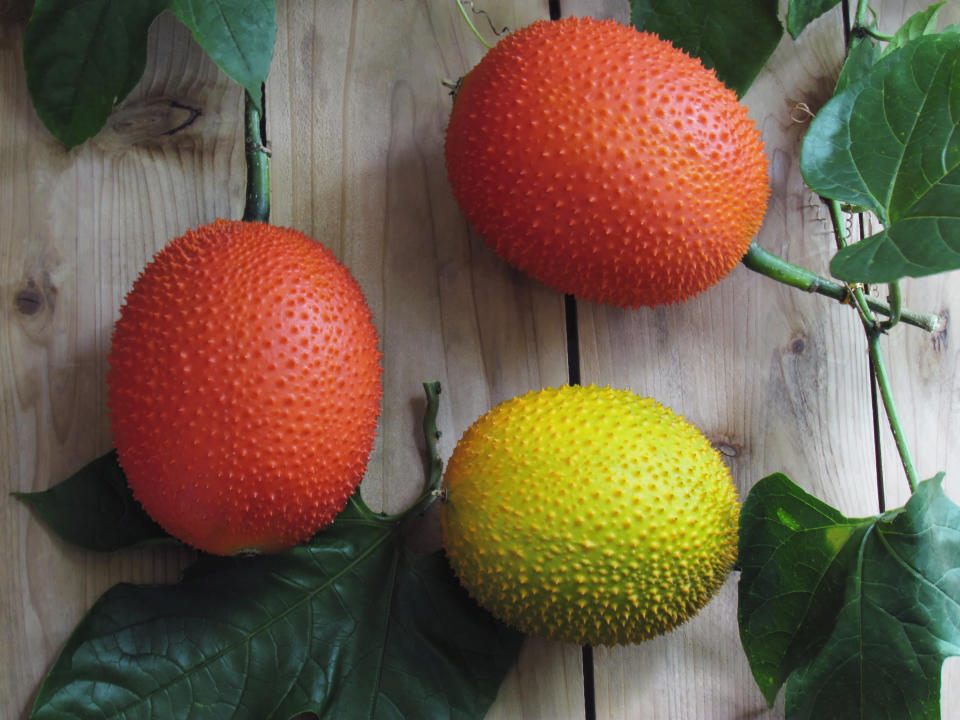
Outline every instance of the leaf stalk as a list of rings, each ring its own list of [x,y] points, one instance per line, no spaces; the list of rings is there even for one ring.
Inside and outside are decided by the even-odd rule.
[[[874,369],[877,384],[886,413],[891,431],[904,469],[911,493],[915,493],[919,485],[919,478],[909,448],[906,441],[896,405],[893,398],[892,389],[880,345],[880,339],[883,333],[879,327],[867,329],[867,334],[870,362]]]
[[[847,286],[823,277],[811,271],[788,262],[775,254],[760,248],[754,241],[741,262],[749,269],[785,285],[808,292],[822,295],[842,303],[849,303],[852,298],[851,290]],[[942,324],[942,318],[936,314],[923,313],[901,308],[900,321],[930,332],[937,332]],[[876,298],[866,296],[865,301],[868,309],[890,318],[892,310],[889,305]]]
[[[859,25],[854,28],[854,32],[861,32],[879,41],[888,42],[894,38],[894,36],[890,34],[882,33],[870,26],[863,25]]]
[[[827,200],[828,207],[836,241],[837,248],[841,249],[847,246],[846,230],[841,205],[837,200]],[[848,285],[851,294],[865,326],[872,327],[877,323],[866,298],[862,284]]]
[[[882,351],[880,345],[880,338],[884,334],[887,323],[878,323],[866,301],[862,286],[857,285],[850,288],[857,303],[867,338],[870,363],[888,421],[906,476],[911,493],[915,493],[920,483],[903,430]],[[847,240],[840,202],[829,199],[828,204],[838,248],[846,246]],[[892,283],[891,288],[891,304],[889,317],[892,321],[902,316],[898,283]]]
[[[404,515],[415,516],[422,513],[441,495],[440,488],[443,472],[443,464],[438,451],[438,441],[441,434],[437,426],[437,420],[441,387],[439,381],[423,382],[424,391],[426,396],[426,406],[422,423],[427,457],[427,477],[424,489],[420,496]]]

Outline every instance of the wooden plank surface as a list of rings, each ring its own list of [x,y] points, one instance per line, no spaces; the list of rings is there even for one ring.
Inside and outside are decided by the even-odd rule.
[[[446,460],[460,434],[481,414],[501,401],[535,388],[562,384],[568,380],[563,299],[510,269],[468,230],[446,183],[442,145],[452,100],[443,80],[456,80],[480,60],[485,49],[468,30],[452,2],[388,3],[370,0],[333,6],[328,1],[280,4],[278,44],[267,89],[268,136],[272,146],[273,221],[302,229],[331,247],[355,273],[372,306],[384,354],[384,403],[380,434],[363,487],[364,496],[374,508],[398,512],[417,496],[423,481],[420,423],[422,380],[439,380],[444,390],[440,416],[441,454]],[[578,718],[583,715],[583,690],[579,648],[529,638],[490,716]],[[476,24],[495,42],[491,26],[517,28],[549,15],[546,2],[485,2]]]
[[[0,267],[4,298],[0,308],[0,374],[3,429],[0,433],[0,521],[4,550],[0,579],[0,718],[25,718],[37,686],[71,630],[99,595],[118,581],[159,582],[175,580],[191,553],[174,551],[133,551],[104,556],[77,550],[52,537],[8,491],[41,490],[62,479],[111,447],[106,413],[105,362],[112,326],[124,295],[148,259],[170,239],[197,224],[221,216],[237,216],[242,209],[244,187],[242,93],[207,60],[185,29],[165,17],[151,29],[146,75],[99,138],[68,153],[43,129],[29,103],[21,59],[22,24],[5,22],[0,28]],[[190,112],[170,106],[170,100],[201,111],[192,124],[170,135],[163,134],[183,123]]]
[[[947,319],[945,327],[936,334],[928,335],[906,326],[894,327],[882,343],[905,435],[921,479],[927,479],[940,472],[946,473],[943,486],[946,493],[954,502],[960,503],[960,340],[956,335],[957,323],[960,319],[960,287],[956,272],[919,279],[905,279],[901,284],[904,306],[938,312]],[[883,497],[886,509],[901,506],[909,499],[909,491],[905,474],[889,428],[884,424],[880,430],[883,474]],[[960,718],[960,657],[952,657],[943,664],[941,705],[944,720]],[[891,33],[925,4],[913,0],[902,2],[886,0],[880,13],[879,30]],[[960,2],[946,3],[940,13],[940,27],[960,22]],[[881,297],[883,288],[873,288],[873,294]],[[867,234],[877,231],[868,227]]]
[[[854,312],[831,306],[831,301],[783,288],[740,267],[721,284],[679,307],[627,312],[579,303],[582,381],[627,387],[665,402],[700,427],[727,458],[742,497],[759,478],[781,470],[812,493],[854,517],[878,511],[870,391],[864,335]],[[783,695],[770,711],[750,676],[736,628],[736,576],[699,616],[679,630],[642,646],[597,650],[595,664],[597,718],[782,718]],[[762,134],[771,165],[771,201],[758,243],[798,264],[823,273],[835,248],[828,216],[802,182],[796,163],[807,119],[800,103],[815,111],[829,98],[843,56],[842,19],[839,7],[810,26],[796,42],[787,35],[744,99]],[[898,327],[888,343],[900,406],[909,421],[911,445],[922,459],[923,478],[956,464],[958,422],[957,359],[945,333],[932,338],[913,328]],[[960,290],[948,275],[908,283],[910,306],[947,313],[960,302]],[[906,485],[887,431],[883,443],[888,477],[888,508],[906,502]],[[890,32],[927,2],[872,2]],[[960,718],[956,689],[958,662],[950,660],[944,674],[943,718]],[[607,1],[600,9],[606,15],[626,20],[627,8]],[[591,2],[564,1],[573,14],[589,14]],[[944,23],[958,21],[956,3],[944,10]],[[947,492],[957,498],[960,477],[947,482]]]
[[[447,457],[460,433],[480,414],[507,397],[569,379],[564,298],[506,267],[465,224],[446,185],[441,142],[451,101],[443,82],[468,72],[485,50],[466,29],[452,0],[414,2],[286,0],[278,4],[278,45],[267,88],[267,128],[272,151],[273,222],[303,230],[329,247],[352,269],[371,302],[385,357],[385,401],[378,442],[362,492],[373,507],[399,511],[415,497],[423,480],[419,423],[423,380],[443,382],[441,455]],[[104,378],[111,326],[136,273],[167,240],[216,216],[239,217],[243,198],[242,94],[207,59],[173,19],[164,16],[151,30],[147,73],[108,129],[87,145],[67,153],[45,132],[29,105],[21,62],[22,13],[0,9],[0,266],[4,297],[0,313],[0,491],[45,489],[109,447]],[[854,314],[739,269],[720,285],[683,306],[627,312],[579,302],[579,358],[582,381],[628,388],[658,398],[699,425],[727,457],[742,496],[765,474],[781,471],[850,515],[874,513],[878,507],[865,344]],[[25,718],[38,684],[73,626],[104,589],[119,581],[174,581],[191,553],[156,549],[94,556],[55,540],[23,506],[9,499],[0,504],[0,533],[6,552],[0,571],[0,718]],[[768,711],[750,676],[737,638],[735,577],[706,610],[682,629],[641,646],[595,650],[595,708],[597,718],[782,718],[782,703]],[[811,26],[797,43],[786,37],[745,100],[771,154],[773,193],[760,244],[823,273],[833,248],[827,220],[799,177],[796,161],[805,125],[800,102],[815,110],[828,97],[842,57],[838,9]],[[897,393],[923,478],[948,469],[948,493],[958,498],[957,450],[960,427],[959,344],[948,331],[934,337],[900,326],[886,342]],[[584,668],[579,647],[528,639],[491,712],[489,718],[584,718]],[[494,29],[517,28],[549,14],[546,0],[476,2],[478,27],[494,42]],[[944,276],[905,284],[906,302],[918,308],[959,314],[960,290]],[[626,18],[627,3],[610,0],[560,0],[561,14]],[[887,505],[905,500],[903,476],[884,434]],[[945,677],[944,718],[960,718],[960,663],[950,663]],[[883,28],[891,28],[925,2],[877,0]],[[185,119],[169,101],[202,111],[185,129],[165,135]],[[944,10],[950,21],[960,20],[956,2]]]
[[[865,365],[838,360],[856,353],[862,337],[855,315],[828,306],[829,301],[781,287],[740,267],[721,283],[681,306],[627,312],[580,303],[582,381],[626,387],[664,402],[699,427],[725,455],[742,499],[755,481],[775,471],[785,471],[803,487],[856,515],[876,510],[868,477],[865,484],[840,482],[839,477],[871,463],[871,431]],[[597,718],[774,718],[783,716],[782,699],[772,712],[753,683],[739,640],[736,619],[736,578],[734,574],[711,603],[689,623],[670,634],[640,646],[596,650]],[[793,122],[792,107],[801,101],[816,109],[828,98],[843,51],[838,9],[809,29],[796,44],[787,36],[744,100],[762,134],[771,166],[772,193],[759,244],[797,263],[822,270],[830,250],[829,228],[813,209],[796,165],[805,124]]]

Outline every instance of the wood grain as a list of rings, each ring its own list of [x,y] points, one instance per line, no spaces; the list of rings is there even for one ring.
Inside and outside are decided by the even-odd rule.
[[[901,284],[905,306],[942,315],[946,321],[943,330],[931,335],[907,326],[899,326],[892,329],[882,343],[896,402],[919,476],[923,480],[945,471],[944,490],[953,502],[960,503],[960,339],[956,335],[957,322],[960,318],[960,289],[957,272],[918,279],[905,279]],[[881,440],[884,498],[887,509],[901,506],[908,500],[909,492],[904,471],[885,418],[881,415]],[[960,656],[945,661],[942,676],[941,716],[945,720],[960,720]],[[880,30],[892,32],[912,14],[926,7],[927,3],[914,0],[900,2],[886,0],[877,3]],[[960,4],[948,3],[940,10],[940,27],[960,22]],[[873,294],[884,297],[885,288],[872,288]],[[867,235],[875,231],[874,226],[867,229]]]
[[[452,2],[385,3],[373,1],[337,4],[304,2],[280,4],[278,46],[267,90],[268,136],[272,145],[273,221],[302,229],[330,247],[354,271],[373,309],[384,355],[384,402],[379,439],[361,490],[372,507],[399,512],[415,498],[424,482],[420,422],[423,380],[440,380],[443,390],[440,416],[441,454],[446,459],[460,435],[482,413],[511,396],[567,380],[563,299],[510,269],[470,232],[447,187],[442,146],[452,100],[444,81],[454,81],[480,60],[485,48],[471,35]],[[579,648],[529,639],[490,716],[495,717],[580,717],[584,710]],[[497,32],[548,16],[546,2],[494,2],[481,5],[485,14],[472,15],[479,29],[493,42]]]
[[[759,478],[784,470],[803,487],[854,515],[877,511],[873,481],[858,472],[873,461],[869,398],[863,341],[855,315],[824,300],[781,287],[740,267],[720,284],[682,305],[641,311],[624,311],[580,303],[582,380],[628,388],[666,403],[702,429],[726,458],[742,497]],[[754,684],[739,643],[736,616],[736,577],[732,577],[716,598],[690,622],[667,636],[641,646],[596,650],[597,718],[694,718],[783,717],[782,702],[770,711]],[[828,227],[796,169],[800,143],[805,126],[794,109],[801,102],[815,110],[828,98],[842,57],[842,30],[838,10],[811,26],[797,43],[786,37],[743,101],[761,131],[771,166],[771,197],[759,244],[800,264],[822,271],[831,252]]]
[[[303,230],[332,249],[352,269],[370,300],[384,351],[385,399],[378,441],[362,493],[374,508],[399,512],[416,496],[423,482],[422,381],[442,381],[442,457],[477,416],[511,396],[568,380],[564,299],[506,266],[466,225],[447,186],[441,147],[452,100],[444,83],[465,74],[485,52],[450,1],[286,0],[278,4],[278,41],[266,92],[274,222]],[[243,200],[242,92],[221,74],[170,16],[152,27],[145,78],[97,138],[69,153],[52,140],[31,110],[22,69],[20,39],[27,2],[8,0],[0,5],[0,307],[0,491],[45,489],[111,446],[105,408],[105,357],[122,298],[147,260],[171,237],[218,216],[239,217]],[[580,369],[583,382],[626,387],[657,398],[698,424],[726,457],[742,497],[759,478],[779,470],[850,515],[874,514],[878,507],[865,342],[854,312],[737,269],[723,283],[682,306],[628,312],[579,302]],[[55,540],[25,508],[9,498],[0,509],[0,537],[7,555],[0,567],[0,718],[25,718],[37,686],[76,621],[106,588],[119,581],[174,581],[190,553],[154,550],[94,556]],[[595,709],[597,718],[783,718],[783,703],[768,711],[750,675],[736,633],[736,576],[687,626],[645,645],[595,650]],[[825,213],[802,183],[796,164],[807,121],[829,96],[843,55],[839,10],[815,22],[796,43],[786,37],[745,99],[771,156],[771,201],[759,244],[822,273],[834,249]],[[923,478],[946,468],[948,493],[960,497],[954,472],[960,427],[959,342],[948,329],[934,336],[898,326],[885,344],[900,406]],[[487,717],[497,720],[584,718],[584,683],[580,647],[529,639]],[[549,15],[547,0],[475,2],[473,18],[487,39]],[[903,283],[907,305],[957,316],[958,291],[946,276]],[[561,0],[562,14],[627,19],[627,0]],[[905,501],[905,485],[887,432],[882,445],[887,506]],[[944,718],[960,719],[960,662],[950,662],[944,676]],[[895,26],[924,0],[875,0],[884,30]],[[422,545],[436,546],[435,528],[428,526]],[[960,20],[955,3],[943,11],[948,22]]]
[[[0,222],[0,275],[4,300],[0,306],[0,412],[4,424],[0,434],[0,521],[5,557],[0,574],[0,718],[25,718],[34,692],[69,632],[102,591],[119,581],[150,582],[174,580],[190,554],[177,551],[133,551],[100,556],[69,547],[55,538],[8,492],[46,489],[110,447],[105,401],[105,361],[112,325],[123,297],[144,264],[167,240],[202,222],[239,213],[243,196],[242,93],[210,64],[186,31],[164,16],[150,29],[148,66],[144,78],[98,138],[73,151],[65,151],[42,127],[29,104],[21,58],[22,25],[12,21],[0,26]]]
[[[873,514],[879,509],[874,468],[869,382],[864,335],[854,314],[821,298],[805,296],[738,268],[720,285],[681,307],[629,313],[580,304],[583,381],[619,385],[659,398],[700,426],[727,458],[742,495],[762,476],[782,470],[807,489],[852,516]],[[736,631],[736,589],[734,576],[704,612],[678,631],[640,647],[596,651],[597,718],[698,718],[783,717],[782,693],[775,708],[768,711],[750,676]],[[786,37],[744,100],[762,132],[771,164],[771,200],[759,244],[799,264],[824,273],[835,249],[826,213],[802,182],[796,164],[809,110],[815,112],[829,96],[842,59],[842,25],[839,8],[811,25],[796,42]],[[929,464],[948,462],[957,430],[956,357],[950,353],[949,332],[931,337],[899,327],[896,331],[918,339],[912,347],[890,340],[892,362],[902,368],[896,379],[904,415],[918,418],[910,423],[913,445]],[[956,296],[946,277],[911,292],[910,306],[948,311]],[[872,3],[893,29],[926,3]],[[960,713],[950,687],[956,662],[944,673],[944,718]],[[606,14],[618,18],[618,11],[604,3]],[[586,4],[565,0],[564,7]]]

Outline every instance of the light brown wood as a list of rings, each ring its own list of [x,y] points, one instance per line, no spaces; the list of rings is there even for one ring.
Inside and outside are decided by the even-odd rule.
[[[454,81],[473,67],[486,50],[467,28],[453,3],[386,3],[373,1],[333,6],[322,1],[280,4],[278,43],[267,91],[268,136],[272,147],[273,221],[304,230],[329,246],[354,271],[373,309],[384,355],[384,404],[379,438],[362,489],[370,506],[392,512],[402,510],[417,496],[423,481],[420,421],[423,381],[440,380],[443,389],[440,418],[442,457],[447,458],[460,434],[481,414],[512,395],[567,381],[563,299],[508,268],[467,228],[446,183],[442,145],[452,99],[444,81]],[[530,639],[490,713],[492,717],[580,717],[583,713],[583,687],[579,648]],[[472,19],[492,44],[500,32],[549,16],[544,2],[478,4]]]
[[[529,282],[495,259],[485,244],[472,238],[447,186],[441,145],[452,100],[443,80],[455,80],[476,64],[485,49],[469,32],[452,3],[388,4],[364,1],[329,12],[329,3],[299,2],[280,6],[280,30],[275,62],[268,86],[268,132],[273,150],[274,221],[303,229],[332,248],[357,275],[374,312],[385,360],[384,428],[363,486],[371,504],[392,512],[403,508],[415,497],[422,479],[418,413],[422,381],[437,379],[447,388],[441,411],[444,453],[477,416],[510,395],[565,380],[563,299]],[[523,24],[544,16],[543,3],[487,4],[476,22],[485,31],[487,16],[499,27]]]
[[[954,336],[960,314],[960,289],[956,272],[918,279],[905,279],[901,284],[904,303],[907,307],[941,314],[947,320],[942,331],[931,335],[907,326],[899,326],[892,329],[882,345],[904,431],[920,478],[928,479],[940,472],[946,472],[943,486],[948,498],[960,504],[960,360],[960,345]],[[885,505],[888,509],[903,505],[908,500],[909,492],[905,474],[885,417],[881,416],[882,457]],[[942,677],[941,707],[943,720],[957,720],[960,716],[960,656],[945,661]],[[924,3],[914,0],[905,3],[886,0],[878,4],[881,30],[889,32],[895,30],[913,13],[924,7]],[[940,11],[940,27],[960,22],[960,5],[948,2]],[[874,294],[883,295],[884,288],[873,288]]]
[[[37,686],[71,629],[102,592],[118,581],[153,582],[174,580],[191,554],[178,551],[134,551],[101,556],[78,550],[54,538],[8,491],[42,490],[59,481],[111,447],[105,404],[105,361],[112,325],[124,295],[149,257],[169,239],[202,222],[240,213],[244,188],[242,92],[222,75],[171,17],[162,17],[150,31],[148,65],[143,79],[98,138],[67,152],[44,129],[29,104],[21,58],[22,24],[0,26],[0,268],[3,290],[0,371],[3,428],[0,432],[0,525],[3,529],[4,560],[0,568],[0,718],[25,718]],[[200,110],[193,123],[170,135],[162,134],[185,121],[169,100]]]
[[[422,381],[441,380],[441,456],[447,458],[460,435],[476,417],[507,397],[568,381],[563,298],[506,266],[466,225],[447,186],[441,146],[452,99],[443,83],[465,74],[485,53],[451,1],[287,0],[278,4],[278,42],[266,93],[274,222],[303,230],[332,249],[353,271],[371,302],[384,354],[385,397],[379,437],[362,493],[373,507],[393,512],[406,508],[423,484]],[[209,62],[184,29],[166,15],[152,28],[146,76],[96,139],[68,153],[47,134],[30,107],[21,61],[22,2],[0,5],[0,310],[0,491],[45,489],[110,447],[103,379],[112,323],[136,274],[163,243],[203,221],[241,215],[244,189],[242,93]],[[779,470],[851,516],[877,512],[866,346],[855,313],[826,299],[785,289],[740,267],[718,286],[684,305],[634,312],[578,303],[582,382],[627,387],[666,403],[701,427],[728,460],[742,497],[757,479]],[[0,536],[6,552],[0,567],[0,718],[25,719],[36,688],[75,623],[104,590],[118,581],[174,581],[191,553],[154,549],[95,556],[56,540],[22,505],[9,498],[0,505]],[[595,650],[596,714],[601,719],[783,718],[783,698],[769,711],[750,676],[737,636],[735,575],[714,601],[683,629],[639,646]],[[808,116],[828,98],[843,54],[839,9],[810,26],[797,43],[786,37],[744,101],[761,130],[771,159],[772,198],[759,243],[799,264],[825,273],[834,243],[825,213],[802,183],[796,163]],[[898,399],[922,478],[946,469],[948,493],[960,498],[956,458],[960,428],[960,347],[948,330],[933,337],[906,326],[895,328],[885,343]],[[581,648],[529,638],[487,717],[498,720],[564,719],[585,717]],[[483,0],[468,11],[486,38],[548,16],[547,0]],[[956,315],[959,297],[948,276],[903,283],[907,305]],[[627,0],[561,0],[562,13],[628,19]],[[888,507],[907,499],[901,471],[886,432],[883,447]],[[944,718],[960,719],[960,662],[951,662],[944,676]],[[897,25],[924,0],[874,0],[885,30]],[[943,11],[948,22],[960,20],[955,3]]]
[[[656,397],[698,424],[727,458],[742,496],[761,477],[781,470],[812,493],[852,516],[875,514],[879,508],[875,481],[866,344],[856,314],[820,297],[807,296],[751,274],[741,266],[718,286],[683,306],[631,313],[580,304],[583,381],[627,387]],[[739,641],[736,624],[736,575],[703,612],[675,633],[638,647],[596,651],[597,718],[694,718],[783,717],[783,694],[769,711],[751,678]],[[809,118],[804,107],[815,112],[829,96],[842,59],[842,26],[839,8],[812,24],[795,43],[787,36],[744,99],[762,132],[771,164],[772,199],[758,243],[794,262],[824,274],[835,249],[828,216],[801,180],[797,166],[800,142]],[[948,460],[957,412],[956,385],[957,359],[948,353],[944,337],[898,328],[919,342],[902,367],[925,369],[912,381],[900,372],[902,413],[919,416],[912,426],[913,448],[931,449],[941,464]],[[949,309],[957,300],[947,278],[938,279],[912,306]],[[886,6],[896,6],[889,23],[892,28],[926,3],[873,3],[882,17]],[[945,674],[944,718],[958,716],[948,685],[952,670]],[[621,18],[625,11],[604,7],[608,15]],[[922,404],[936,408],[932,417],[923,413]]]

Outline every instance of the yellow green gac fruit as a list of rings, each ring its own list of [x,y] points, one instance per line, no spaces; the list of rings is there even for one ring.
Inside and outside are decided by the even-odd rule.
[[[736,560],[739,506],[728,468],[698,429],[661,404],[626,391],[607,388],[570,386],[533,392],[503,403],[476,421],[461,437],[446,468],[442,524],[444,546],[455,572],[470,594],[496,617],[526,633],[550,639],[592,645],[634,643],[668,631],[688,620],[712,598]]]

